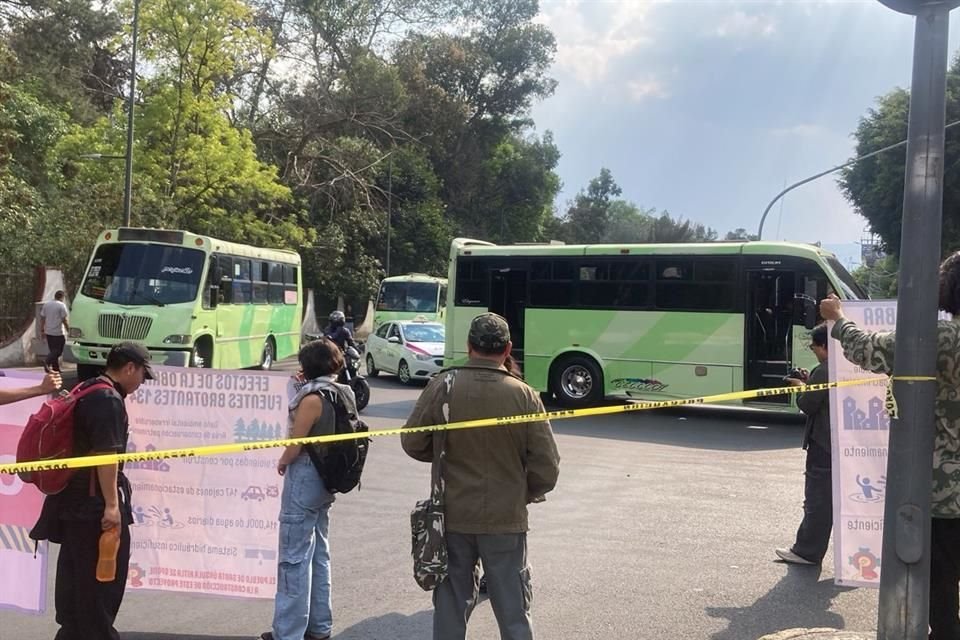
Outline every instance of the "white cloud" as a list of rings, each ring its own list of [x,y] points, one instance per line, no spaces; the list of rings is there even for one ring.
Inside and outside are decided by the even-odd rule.
[[[733,38],[740,39],[772,36],[777,30],[776,22],[772,17],[763,15],[751,15],[739,10],[722,19],[714,29],[712,34],[722,38]]]
[[[647,23],[650,11],[655,3],[631,1],[623,2],[592,2],[585,0],[542,1],[537,21],[547,26],[556,37],[557,49],[554,68],[569,72],[578,82],[589,86],[603,79],[613,63],[652,43],[653,39]]]
[[[638,102],[648,99],[661,99],[669,97],[669,93],[664,87],[662,82],[656,78],[651,76],[643,80],[636,80],[628,81],[626,86],[628,94],[633,101]]]

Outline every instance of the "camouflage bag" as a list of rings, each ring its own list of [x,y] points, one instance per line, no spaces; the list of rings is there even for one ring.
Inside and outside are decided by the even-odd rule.
[[[434,447],[435,455],[431,470],[431,497],[426,500],[418,501],[411,515],[412,553],[414,564],[414,577],[419,586],[426,591],[434,590],[447,576],[448,559],[445,535],[442,467],[445,455],[445,431],[439,431],[434,439]]]

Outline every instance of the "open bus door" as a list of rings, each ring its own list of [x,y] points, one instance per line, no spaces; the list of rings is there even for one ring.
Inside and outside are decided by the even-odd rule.
[[[489,310],[500,315],[506,319],[510,327],[513,346],[512,351],[515,360],[522,365],[524,348],[525,314],[527,299],[527,290],[528,272],[525,268],[504,267],[490,269],[490,291]]]
[[[745,389],[771,388],[784,386],[783,379],[792,367],[794,310],[797,279],[795,271],[776,268],[746,269],[745,341]],[[787,395],[763,397],[754,401],[772,404],[787,405],[792,399]]]

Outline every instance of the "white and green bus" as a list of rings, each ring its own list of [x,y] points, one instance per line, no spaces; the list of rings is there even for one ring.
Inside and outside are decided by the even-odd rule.
[[[122,228],[103,231],[98,238],[84,278],[72,307],[65,359],[77,363],[80,379],[96,375],[112,345],[125,339],[145,344],[156,364],[231,369],[259,366],[268,370],[276,360],[295,354],[299,348],[302,317],[301,262],[298,253],[236,244],[177,230]]]
[[[374,315],[374,331],[385,322],[403,320],[444,321],[447,296],[447,279],[419,273],[412,273],[384,278],[380,283]]]
[[[608,397],[660,400],[693,397],[780,386],[792,367],[812,368],[817,362],[809,348],[808,332],[819,320],[817,302],[831,292],[849,300],[868,297],[834,256],[812,245],[772,242],[636,245],[497,245],[460,238],[452,242],[448,277],[451,283],[446,318],[446,363],[461,361],[466,355],[467,333],[472,318],[488,310],[503,315],[511,324],[515,357],[522,364],[526,381],[539,391],[552,393],[562,405],[574,407],[591,406]],[[793,406],[789,396],[770,396],[753,404],[771,408]]]

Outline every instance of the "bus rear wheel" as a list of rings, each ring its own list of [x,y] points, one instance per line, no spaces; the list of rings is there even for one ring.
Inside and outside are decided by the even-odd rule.
[[[551,389],[559,404],[566,407],[579,408],[596,405],[602,400],[604,385],[602,372],[596,362],[592,358],[578,355],[564,358],[553,366],[551,376]]]

